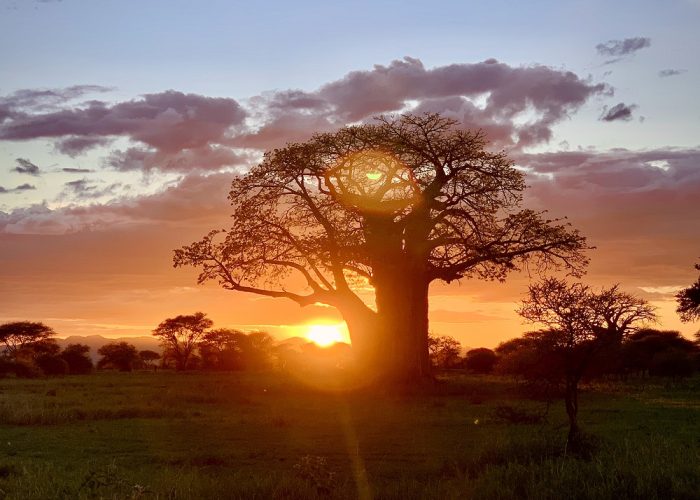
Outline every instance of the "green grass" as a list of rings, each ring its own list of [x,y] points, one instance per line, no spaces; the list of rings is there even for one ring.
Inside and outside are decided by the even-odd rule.
[[[428,396],[359,391],[343,394],[314,390],[278,374],[250,374],[99,373],[91,376],[28,380],[0,379],[0,498],[401,498],[700,498],[700,378],[678,385],[644,382],[596,384],[584,392],[581,403],[581,424],[591,436],[594,452],[586,458],[574,457],[565,449],[566,421],[561,402],[554,403],[543,421],[543,403],[525,399],[512,381],[493,377],[453,376]]]

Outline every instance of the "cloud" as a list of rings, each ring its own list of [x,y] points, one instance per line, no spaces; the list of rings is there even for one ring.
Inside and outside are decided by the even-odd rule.
[[[16,186],[15,188],[9,189],[2,186],[0,186],[0,194],[7,194],[17,192],[21,192],[29,190],[34,190],[37,188],[33,185],[31,185],[27,183]]]
[[[418,59],[408,57],[364,71],[354,71],[313,91],[295,89],[267,92],[249,99],[247,109],[231,98],[213,98],[170,90],[112,104],[97,100],[73,104],[71,100],[91,92],[108,91],[105,87],[83,85],[55,90],[22,90],[0,99],[0,140],[54,139],[56,152],[75,157],[90,149],[107,146],[116,139],[126,139],[133,144],[108,153],[102,164],[120,171],[218,171],[247,164],[258,159],[260,150],[281,146],[286,142],[307,140],[314,133],[334,130],[346,124],[371,120],[374,116],[385,113],[438,111],[459,121],[466,127],[483,129],[495,148],[521,148],[546,142],[552,137],[552,126],[570,115],[594,95],[613,92],[607,85],[590,83],[573,73],[539,65],[515,67],[491,59],[473,64],[456,64],[427,68]]]
[[[467,126],[486,128],[494,134],[489,138],[500,146],[525,146],[545,142],[551,137],[551,126],[575,111],[593,95],[611,91],[605,84],[593,84],[572,73],[538,65],[513,67],[493,59],[471,64],[455,64],[427,69],[419,59],[407,57],[385,66],[376,64],[372,70],[351,72],[341,79],[328,83],[314,92],[288,91],[264,94],[250,101],[264,123],[256,130],[234,139],[234,143],[250,147],[274,147],[283,144],[284,140],[303,140],[312,132],[333,129],[343,124],[367,120],[378,114],[401,112],[412,102],[416,102],[416,111],[439,110],[460,120]],[[520,117],[520,126],[514,123]]]
[[[634,104],[630,105],[627,105],[623,103],[619,103],[614,106],[608,109],[606,105],[603,112],[599,119],[602,121],[612,122],[613,121],[628,121],[632,119],[632,111],[638,107]]]
[[[57,106],[84,96],[89,94],[110,92],[113,88],[96,85],[76,85],[60,89],[22,89],[3,97],[0,97],[0,109],[12,110],[12,113],[16,116],[25,116],[27,112],[55,109]],[[3,117],[0,113],[0,123]]]
[[[113,183],[107,186],[101,188],[97,182],[87,179],[81,179],[79,180],[71,181],[64,183],[64,189],[59,195],[59,199],[71,199],[74,201],[94,199],[106,196],[114,195],[117,189],[122,186],[122,183]]]
[[[250,156],[243,152],[237,152],[233,149],[216,145],[208,145],[202,147],[183,150],[175,153],[166,153],[156,149],[130,148],[124,151],[118,150],[113,152],[106,158],[105,163],[119,171],[125,171],[140,170],[146,172],[154,170],[184,172],[199,170],[210,170],[215,171],[225,167],[233,167],[245,164],[249,161]]]
[[[41,138],[116,136],[124,136],[165,152],[175,152],[184,149],[203,146],[210,142],[222,139],[229,127],[240,124],[245,116],[245,112],[234,99],[212,98],[172,91],[156,94],[147,94],[142,99],[123,102],[111,106],[101,101],[90,101],[86,107],[67,109],[49,113],[29,115],[0,127],[0,138],[7,140],[23,140]]]
[[[694,209],[700,188],[700,149],[663,148],[646,151],[634,151],[619,149],[608,151],[571,151],[514,156],[515,163],[529,171],[528,184],[532,187],[524,193],[527,203],[535,209],[548,209],[553,217],[568,216],[573,225],[581,230],[598,249],[590,255],[593,259],[591,271],[599,276],[607,276],[608,282],[623,281],[626,286],[651,287],[676,285],[687,280],[687,266],[697,258],[698,237],[697,230],[700,225],[700,212]]]
[[[40,168],[29,160],[24,158],[17,158],[16,160],[17,166],[11,170],[22,174],[26,174],[36,176],[40,176]]]
[[[61,208],[51,209],[44,203],[16,209],[6,213],[0,212],[0,233],[19,234],[66,234],[89,230],[103,231],[109,233],[125,226],[146,225],[200,226],[214,222],[224,227],[228,219],[228,207],[227,196],[233,176],[229,173],[206,175],[193,174],[182,178],[180,182],[152,195],[115,198],[105,203],[94,203],[86,205],[71,205]],[[67,189],[86,199],[95,198],[94,193],[98,186],[86,179],[82,179],[68,184]],[[110,185],[103,189],[117,189]]]
[[[140,99],[122,102],[111,105],[101,101],[90,101],[81,106],[42,113],[21,113],[12,115],[0,125],[0,140],[28,140],[40,138],[57,138],[56,148],[71,155],[76,155],[88,148],[104,144],[115,137],[121,136],[142,144],[160,155],[160,159],[172,166],[171,155],[178,155],[188,151],[198,151],[226,141],[232,127],[241,126],[247,112],[232,98],[214,98],[193,94],[171,91],[145,95]]]
[[[596,45],[596,50],[600,55],[617,57],[630,55],[640,50],[651,46],[651,39],[647,37],[634,37],[621,40],[612,40]]]
[[[640,286],[639,288],[645,292],[650,294],[671,295],[675,295],[679,291],[686,287],[682,285],[671,285],[669,286],[658,286],[654,287],[646,286]]]
[[[663,78],[666,77],[674,76],[682,74],[687,72],[687,69],[666,69],[658,71],[658,76]]]
[[[697,167],[700,162],[700,149],[680,149],[669,148],[646,151],[632,151],[624,149],[617,149],[609,151],[572,151],[535,154],[521,154],[513,156],[517,164],[557,185],[560,189],[581,190],[581,194],[591,192],[604,193],[657,193],[661,190],[678,190],[680,193],[700,189],[700,171]],[[537,177],[537,184],[541,185]]]
[[[75,157],[90,149],[100,146],[105,146],[112,142],[112,138],[101,137],[79,136],[73,136],[56,142],[55,147],[56,151],[71,157]]]
[[[87,173],[94,172],[94,170],[81,168],[66,167],[61,169],[63,172],[70,173]]]

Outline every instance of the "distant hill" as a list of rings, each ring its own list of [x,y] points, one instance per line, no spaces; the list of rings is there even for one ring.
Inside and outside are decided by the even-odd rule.
[[[114,342],[127,342],[134,345],[139,351],[144,350],[152,350],[160,353],[161,349],[157,338],[146,336],[133,337],[111,338],[107,338],[100,335],[91,335],[89,336],[70,336],[66,338],[56,338],[57,342],[62,348],[69,344],[82,344],[90,346],[90,355],[93,361],[97,361],[100,357],[96,351],[104,345]]]
[[[295,337],[290,337],[277,342],[277,346],[294,349],[297,349],[304,345],[310,343],[310,340],[302,337],[294,336]]]

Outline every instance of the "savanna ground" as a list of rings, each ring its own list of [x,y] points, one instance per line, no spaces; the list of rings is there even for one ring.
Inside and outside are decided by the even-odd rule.
[[[404,498],[700,498],[700,377],[679,383],[652,381],[613,382],[586,387],[581,403],[581,424],[590,435],[590,452],[573,455],[566,449],[566,420],[561,401],[554,402],[543,419],[545,403],[526,397],[518,384],[507,379],[450,374],[428,393],[401,394],[362,390],[340,393],[311,388],[285,375],[245,373],[219,374],[137,372],[29,380],[0,379],[0,498]]]

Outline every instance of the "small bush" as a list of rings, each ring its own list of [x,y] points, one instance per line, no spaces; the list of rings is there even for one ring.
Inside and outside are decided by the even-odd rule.
[[[43,373],[41,369],[34,365],[26,362],[19,361],[12,363],[12,368],[15,374],[19,378],[37,378],[42,377]]]

